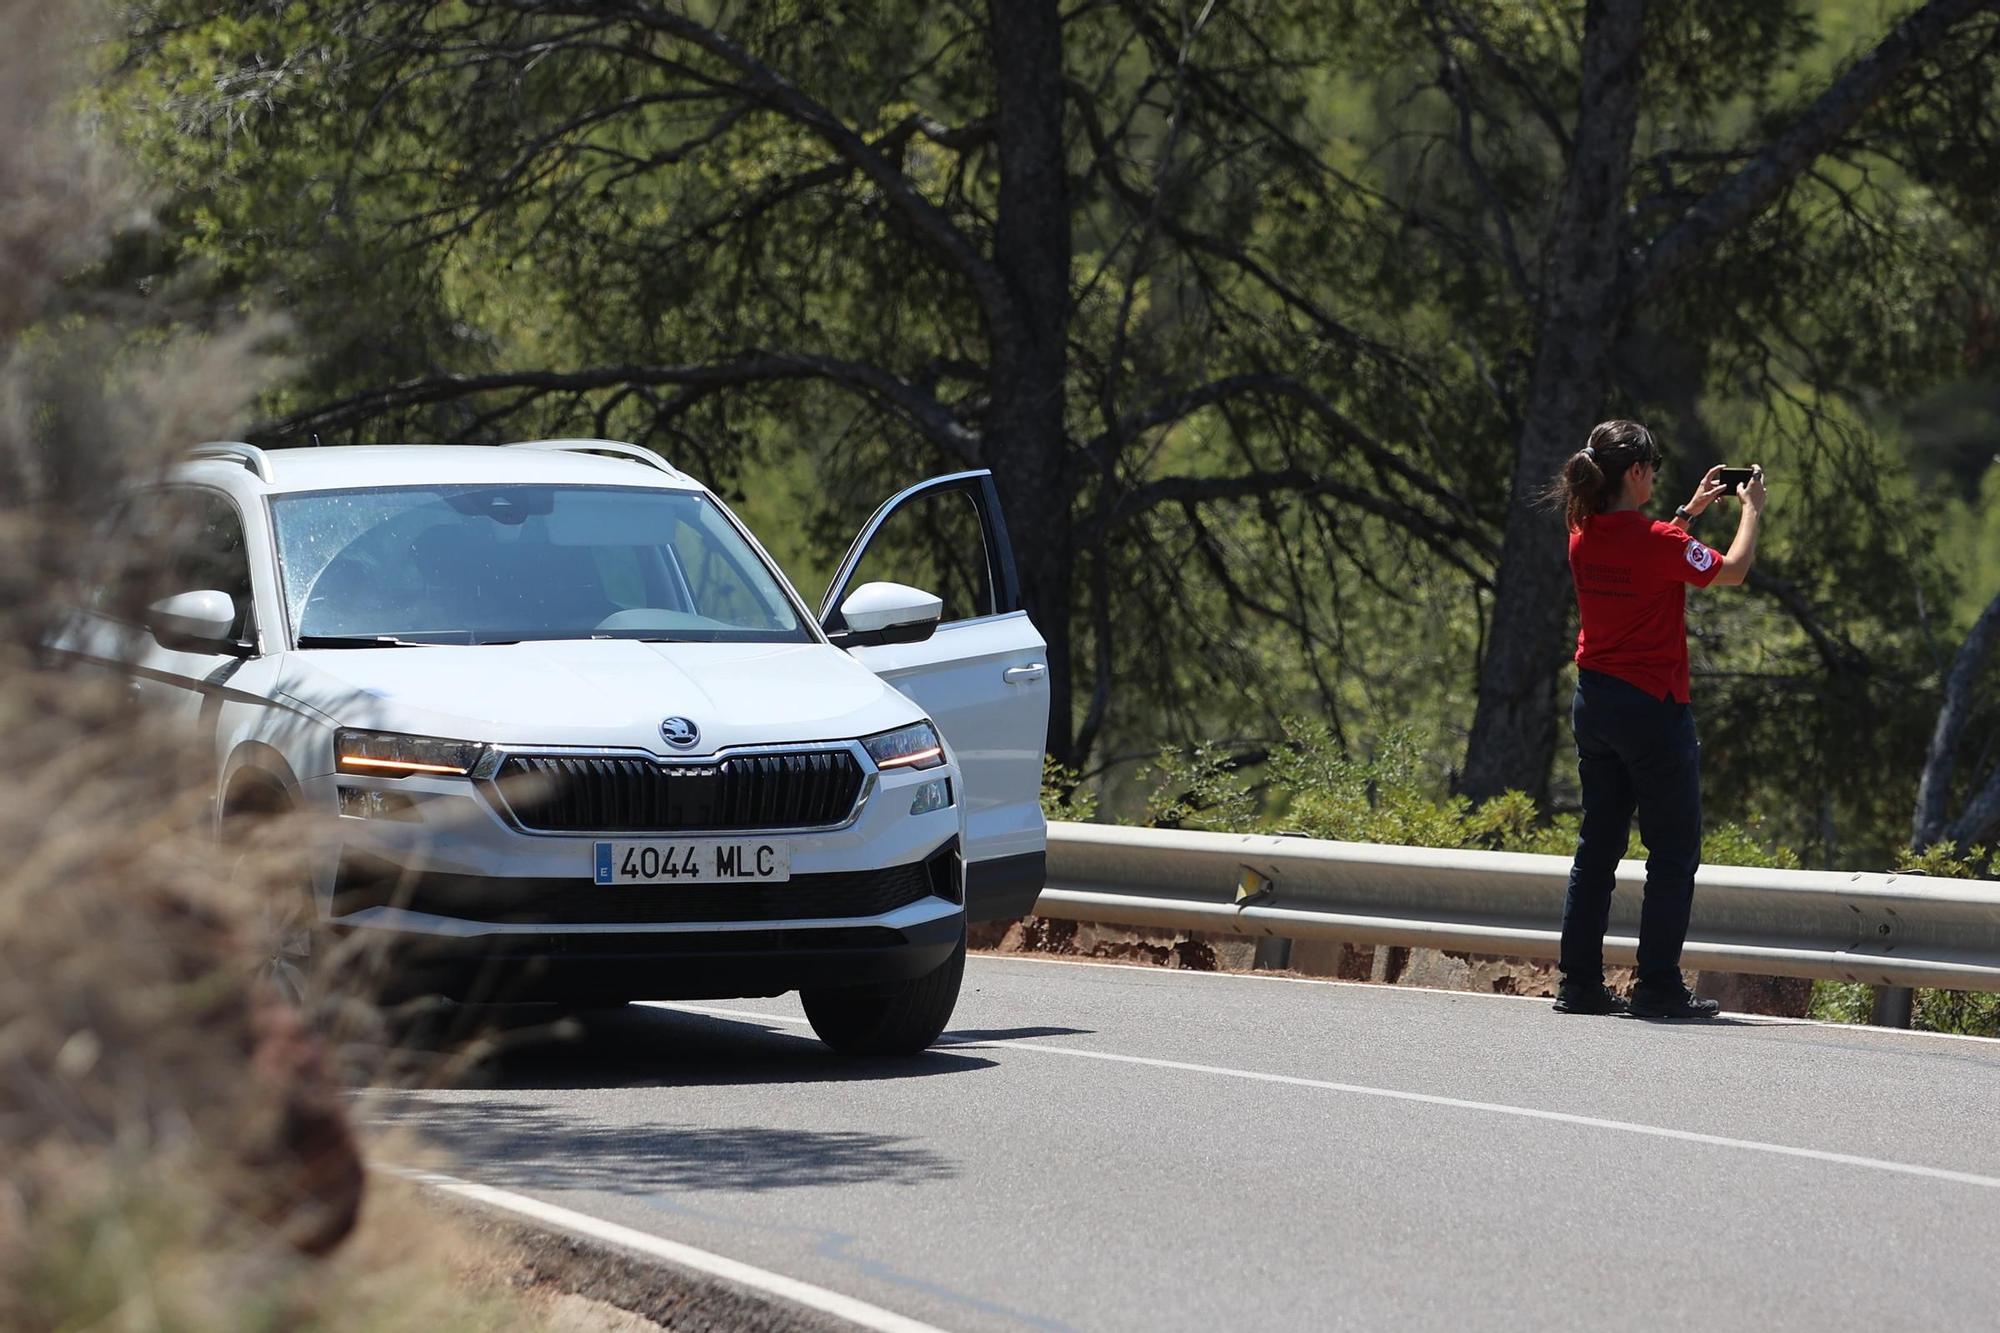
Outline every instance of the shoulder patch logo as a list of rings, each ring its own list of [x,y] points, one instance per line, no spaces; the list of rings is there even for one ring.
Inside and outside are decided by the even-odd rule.
[[[1687,561],[1695,570],[1705,572],[1717,559],[1716,553],[1701,542],[1692,540],[1686,543],[1685,552]]]

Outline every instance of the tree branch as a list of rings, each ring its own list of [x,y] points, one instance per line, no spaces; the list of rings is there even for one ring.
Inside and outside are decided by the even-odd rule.
[[[1273,372],[1251,372],[1221,378],[1157,401],[1147,407],[1126,415],[1111,429],[1094,438],[1088,446],[1093,453],[1105,457],[1120,444],[1149,429],[1172,424],[1204,408],[1221,405],[1236,398],[1259,395],[1298,402],[1340,438],[1360,451],[1377,470],[1390,472],[1457,515],[1471,528],[1477,521],[1464,501],[1361,429],[1324,396],[1289,375]],[[1497,550],[1488,543],[1481,545],[1482,552],[1497,558]]]
[[[1301,290],[1264,266],[1239,245],[1198,231],[1179,221],[1171,210],[1160,208],[1154,196],[1128,181],[1118,169],[1116,149],[1089,99],[1088,90],[1073,80],[1068,84],[1070,104],[1077,112],[1107,185],[1137,215],[1149,218],[1157,216],[1160,230],[1190,251],[1215,257],[1274,296],[1280,303],[1307,319],[1326,337],[1410,376],[1422,376],[1423,370],[1377,340],[1368,337],[1335,316]]]
[[[1867,656],[1851,643],[1838,637],[1822,623],[1804,594],[1794,583],[1766,570],[1753,568],[1747,580],[1747,587],[1772,597],[1788,613],[1812,641],[1824,665],[1832,672],[1866,672],[1869,666]]]
[[[928,200],[902,171],[836,114],[722,32],[664,7],[627,0],[623,3],[548,3],[514,0],[517,5],[533,12],[581,17],[619,17],[690,44],[736,70],[744,80],[735,86],[747,97],[810,130],[877,185],[894,207],[910,221],[920,236],[952,264],[974,289],[990,322],[998,323],[1010,307],[1009,296],[999,272],[943,210]]]
[[[1479,159],[1475,137],[1476,110],[1469,83],[1443,32],[1432,24],[1433,42],[1442,63],[1440,85],[1457,110],[1457,148],[1466,170],[1494,221],[1500,255],[1507,273],[1523,303],[1532,309],[1537,299],[1537,291],[1522,259],[1509,210]]]
[[[1566,159],[1572,154],[1573,144],[1561,116],[1532,78],[1516,67],[1495,45],[1486,31],[1456,4],[1446,3],[1440,7],[1451,19],[1453,31],[1473,45],[1504,81],[1521,95],[1547,130]]]
[[[1761,212],[1817,158],[1844,135],[1915,61],[1942,43],[1957,25],[1974,14],[1996,11],[1995,0],[1931,0],[1895,27],[1875,48],[1836,79],[1787,130],[1774,139],[1758,156],[1711,191],[1650,246],[1632,291],[1634,303],[1652,297],[1692,266],[1720,240]]]
[[[1491,577],[1474,566],[1453,543],[1461,543],[1490,560],[1498,553],[1484,534],[1413,507],[1297,467],[1222,476],[1167,476],[1138,486],[1121,498],[1099,531],[1092,534],[1090,540],[1102,540],[1109,532],[1159,505],[1169,503],[1198,503],[1289,494],[1305,497],[1325,496],[1334,498],[1406,529],[1481,586],[1490,585]]]
[[[956,418],[948,406],[916,386],[876,366],[810,354],[749,351],[724,361],[687,365],[623,365],[575,371],[519,371],[472,375],[442,374],[366,391],[260,426],[252,433],[261,438],[300,437],[314,431],[342,431],[394,412],[499,390],[521,389],[540,394],[668,385],[699,392],[764,383],[821,379],[850,389],[897,412],[943,451],[972,466],[980,463],[980,436]]]

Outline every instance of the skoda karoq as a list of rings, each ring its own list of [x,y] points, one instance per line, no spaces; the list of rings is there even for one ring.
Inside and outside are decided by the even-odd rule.
[[[60,647],[126,669],[146,705],[182,715],[213,748],[217,817],[288,810],[314,816],[308,907],[320,931],[381,941],[399,986],[471,999],[575,1002],[772,995],[796,988],[820,1037],[844,1051],[903,1052],[928,1046],[949,1019],[963,967],[966,920],[1027,911],[1041,887],[1046,832],[1038,801],[1048,702],[1044,642],[1021,608],[1011,552],[991,476],[976,471],[926,481],[883,504],[853,543],[816,614],[717,496],[648,451],[612,442],[553,440],[503,447],[199,448],[160,484],[125,497],[113,534],[175,534],[167,594],[123,613],[108,596],[65,632]],[[308,960],[273,960],[282,979]]]

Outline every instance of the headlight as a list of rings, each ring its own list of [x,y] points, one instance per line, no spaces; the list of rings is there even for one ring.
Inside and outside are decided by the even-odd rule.
[[[335,733],[336,768],[341,773],[396,777],[418,774],[456,776],[470,774],[487,753],[487,747],[479,743],[391,733],[342,728]]]
[[[942,765],[945,761],[941,740],[934,726],[928,720],[863,739],[862,743],[879,769],[904,768],[924,769]]]

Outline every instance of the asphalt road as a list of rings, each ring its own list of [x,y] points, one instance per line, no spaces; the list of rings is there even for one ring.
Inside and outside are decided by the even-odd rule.
[[[533,1196],[826,1287],[948,1329],[1482,1328],[1994,1328],[2000,1321],[2000,1043],[1767,1021],[1691,1026],[1554,1015],[1546,1001],[975,956],[946,1046],[913,1062],[845,1062],[813,1041],[792,998],[707,1006],[636,1006],[594,1022],[573,1042],[523,1040],[448,1088],[367,1095],[364,1116],[407,1125],[454,1155],[456,1175]]]

